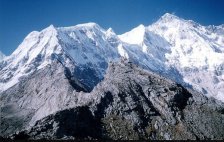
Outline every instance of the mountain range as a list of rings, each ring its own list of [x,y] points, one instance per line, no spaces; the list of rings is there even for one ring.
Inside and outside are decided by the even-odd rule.
[[[118,35],[110,28],[106,30],[95,23],[80,24],[72,27],[55,27],[51,25],[41,31],[32,31],[12,54],[4,58],[0,63],[1,132],[0,136],[15,139],[97,139],[223,139],[223,128],[224,76],[224,25],[216,26],[203,26],[191,20],[185,20],[174,15],[167,13],[156,22],[148,26],[140,25],[128,32]],[[113,125],[123,124],[119,129]]]

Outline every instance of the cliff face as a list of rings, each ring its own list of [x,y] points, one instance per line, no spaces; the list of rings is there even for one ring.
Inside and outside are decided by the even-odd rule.
[[[29,114],[23,113],[23,116],[7,114],[3,116],[3,122],[11,122],[10,126],[1,130],[3,134],[7,134],[14,139],[112,139],[116,140],[121,139],[152,139],[156,140],[183,139],[224,139],[224,106],[221,102],[205,96],[191,90],[186,89],[180,85],[153,73],[142,69],[131,63],[125,61],[117,63],[110,63],[109,67],[103,81],[98,84],[91,92],[85,92],[85,88],[78,82],[72,85],[66,77],[59,80],[55,80],[59,74],[64,71],[52,72],[54,77],[54,82],[50,81],[41,87],[27,87],[26,85],[22,88],[23,94],[35,89],[46,90],[49,94],[45,93],[39,96],[47,100],[44,104],[35,106],[31,109]],[[27,85],[35,78],[36,85],[44,79],[39,76],[44,75],[43,70],[38,74],[34,74],[32,79],[25,81]],[[61,101],[61,103],[52,107],[54,100],[61,96],[60,94],[66,94]],[[57,93],[51,94],[52,86],[50,86],[53,82],[59,86],[54,89]],[[15,133],[15,126],[12,120],[22,120],[15,124],[20,125]],[[80,91],[75,91],[74,86],[80,88]],[[4,101],[12,95],[5,95]],[[14,98],[14,103],[22,98]],[[49,115],[40,114],[39,111],[44,112]],[[27,99],[32,93],[27,93]],[[18,112],[17,108],[13,108]]]

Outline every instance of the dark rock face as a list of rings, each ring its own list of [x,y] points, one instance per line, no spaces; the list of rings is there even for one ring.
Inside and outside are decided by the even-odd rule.
[[[14,136],[13,135],[14,139],[25,139],[30,137],[31,136],[35,139],[75,139],[91,139],[89,138],[94,139],[101,137],[100,134],[101,128],[100,122],[96,119],[94,117],[91,112],[87,106],[81,106],[83,107],[79,107],[71,109],[67,109],[59,112],[54,115],[51,115],[39,121],[37,121],[36,125],[29,131],[20,132],[20,133]]]
[[[68,108],[64,107],[63,109],[49,115],[37,121],[34,126],[18,132],[10,136],[10,138],[17,139],[74,139],[83,140],[87,139],[94,140],[92,139],[135,140],[143,139],[160,140],[168,140],[172,139],[177,140],[185,140],[189,139],[193,140],[206,139],[224,139],[224,116],[223,112],[224,108],[224,104],[211,98],[208,98],[194,91],[184,88],[180,85],[170,80],[150,72],[141,69],[131,63],[126,63],[126,60],[125,63],[111,63],[108,69],[103,81],[98,84],[90,93],[84,93],[81,95],[89,97],[89,101],[81,103],[77,102],[78,106],[71,106]],[[72,97],[70,100],[75,102]],[[26,125],[24,123],[20,125]]]
[[[103,78],[101,74],[96,72],[96,70],[92,64],[89,64],[85,65],[80,65],[74,69],[74,74],[78,81],[79,79],[80,81],[80,83],[84,84],[84,88],[85,87],[87,91],[85,92],[91,92],[93,90],[94,86],[96,86]],[[104,67],[105,69],[106,71],[106,67]],[[108,64],[106,63],[105,63],[106,65]]]

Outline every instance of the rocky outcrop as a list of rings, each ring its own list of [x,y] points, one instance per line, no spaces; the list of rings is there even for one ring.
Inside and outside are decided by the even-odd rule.
[[[59,62],[55,61],[50,65],[42,69],[35,72],[30,76],[24,78],[17,84],[4,92],[0,93],[0,97],[1,103],[0,102],[1,114],[1,124],[0,135],[6,136],[26,128],[33,125],[36,121],[53,113],[57,111],[62,110],[73,105],[76,98],[74,95],[74,93],[87,90],[76,78],[67,74],[68,70],[64,67]]]
[[[17,139],[90,139],[136,140],[140,139],[163,140],[185,140],[189,139],[193,140],[206,139],[224,139],[224,112],[224,104],[221,102],[205,96],[194,91],[187,89],[172,81],[148,71],[142,69],[131,63],[126,61],[118,63],[111,63],[103,80],[89,93],[71,91],[71,95],[70,100],[73,104],[51,113],[47,116],[36,120],[34,125],[10,135],[10,138]],[[22,123],[24,128],[27,124]]]

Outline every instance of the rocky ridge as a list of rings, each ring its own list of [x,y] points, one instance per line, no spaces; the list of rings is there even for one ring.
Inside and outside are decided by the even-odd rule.
[[[77,99],[75,104],[80,104],[75,107],[70,107],[56,112],[39,120],[31,127],[10,136],[15,139],[112,139],[116,140],[121,139],[125,140],[136,139],[152,139],[156,140],[185,139],[193,139],[197,140],[202,139],[223,139],[224,137],[223,133],[224,129],[223,121],[224,116],[223,111],[223,103],[212,98],[208,98],[201,94],[191,90],[186,89],[179,84],[148,71],[142,69],[131,63],[123,62],[125,63],[111,63],[108,69],[104,80],[96,86],[92,92],[86,94],[88,98]]]

